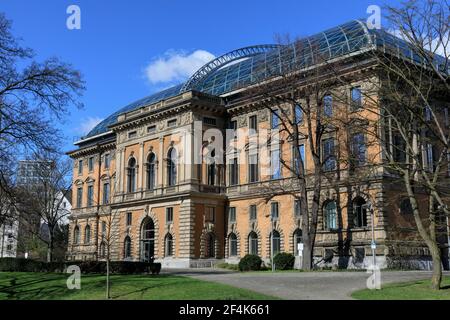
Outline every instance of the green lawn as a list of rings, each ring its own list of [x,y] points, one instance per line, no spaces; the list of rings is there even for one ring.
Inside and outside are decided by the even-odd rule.
[[[273,297],[234,287],[181,276],[163,275],[154,276],[148,275],[112,275],[111,280],[111,295],[113,299],[126,300],[181,300],[185,299],[206,300],[219,300],[228,299],[232,300],[245,299],[277,299]],[[92,300],[105,299],[105,275],[81,275],[81,290],[67,290],[66,282],[69,274],[39,273],[0,272],[0,300],[12,299],[19,300]]]
[[[450,277],[443,277],[443,281],[441,286],[442,290],[435,291],[430,288],[430,279],[411,282],[401,283],[387,284],[379,290],[372,290],[366,289],[353,292],[352,297],[356,299],[369,300],[450,300]]]

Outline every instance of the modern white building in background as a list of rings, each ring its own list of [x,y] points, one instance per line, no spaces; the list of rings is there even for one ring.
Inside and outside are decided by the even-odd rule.
[[[19,241],[24,238],[23,236],[31,232],[31,228],[25,226],[24,223],[20,224],[20,211],[15,214],[9,214],[13,218],[0,225],[0,258],[7,257],[20,257],[29,258],[29,252],[22,245],[19,250]],[[37,168],[38,161],[28,160],[23,160],[19,162],[17,177],[17,186],[29,186],[39,184],[39,177],[37,173]],[[61,204],[58,209],[58,215],[62,218],[58,221],[60,226],[68,224],[69,222],[68,218],[71,212],[72,207],[71,202],[71,190],[67,190],[65,191],[60,191],[57,195],[57,199],[55,206],[61,198]],[[36,227],[36,232],[41,232],[41,237],[45,238],[45,234],[42,233],[48,232],[47,224],[41,219],[39,226]]]
[[[0,258],[9,257],[17,257],[17,250],[19,223],[20,222],[12,220],[6,222],[2,225],[0,225]]]

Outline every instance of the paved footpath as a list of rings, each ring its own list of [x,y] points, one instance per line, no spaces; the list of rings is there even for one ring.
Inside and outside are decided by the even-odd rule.
[[[181,269],[179,270],[166,270],[164,273],[176,274],[214,282],[217,282],[251,290],[285,299],[302,300],[318,299],[327,300],[341,300],[352,299],[350,295],[353,291],[366,288],[366,282],[370,274],[365,272],[352,272],[348,271],[344,272],[279,272],[275,273],[265,272],[261,273],[255,272],[243,273],[217,269]],[[402,282],[430,278],[432,272],[424,271],[381,271],[381,279],[382,283]],[[445,272],[446,275],[450,275],[450,272]]]

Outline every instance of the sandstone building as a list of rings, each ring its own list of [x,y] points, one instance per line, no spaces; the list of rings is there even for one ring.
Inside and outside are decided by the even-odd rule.
[[[186,82],[135,102],[112,114],[78,142],[76,150],[69,152],[74,161],[73,178],[73,205],[70,229],[68,256],[71,260],[104,259],[109,248],[114,260],[147,261],[151,259],[162,262],[164,267],[194,267],[209,266],[221,261],[235,263],[247,253],[257,254],[267,261],[278,252],[289,252],[299,256],[298,244],[302,242],[301,217],[302,208],[292,194],[280,194],[267,199],[266,194],[272,185],[289,183],[295,177],[280,162],[294,162],[292,144],[281,136],[279,147],[269,154],[269,171],[264,170],[261,155],[249,148],[248,137],[238,138],[234,147],[212,148],[214,141],[225,140],[227,129],[273,130],[280,123],[270,110],[246,98],[246,92],[254,89],[256,84],[273,80],[274,73],[292,72],[289,66],[296,60],[296,73],[318,67],[313,55],[313,46],[328,55],[329,60],[339,61],[339,71],[354,79],[345,84],[338,84],[325,98],[323,113],[335,124],[323,137],[324,153],[332,156],[323,163],[330,172],[341,172],[332,185],[324,182],[314,257],[318,264],[339,265],[354,268],[367,267],[371,252],[372,223],[377,244],[377,260],[383,267],[399,257],[406,257],[420,267],[427,267],[428,251],[414,230],[414,222],[397,188],[379,165],[383,161],[382,148],[359,132],[350,133],[339,126],[343,118],[356,117],[370,123],[377,120],[372,113],[366,111],[365,91],[369,90],[374,62],[366,52],[388,44],[401,47],[401,41],[378,30],[369,30],[364,22],[356,20],[288,45],[260,45],[235,50],[215,59],[200,69]],[[348,145],[343,141],[357,141],[359,153],[358,163],[363,167],[370,165],[371,175],[364,175],[350,169],[349,163],[337,161],[337,154],[344,154]],[[311,161],[306,142],[300,149],[306,174],[310,172]],[[210,157],[201,157],[206,149]],[[366,205],[372,203],[372,211]],[[443,254],[447,250],[443,243]]]

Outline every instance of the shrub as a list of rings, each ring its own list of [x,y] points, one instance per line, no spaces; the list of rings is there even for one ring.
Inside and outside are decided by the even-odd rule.
[[[275,265],[275,269],[282,270],[289,270],[293,269],[295,261],[295,257],[290,253],[281,252],[276,255],[273,259]]]
[[[239,261],[239,270],[242,271],[256,271],[260,270],[262,262],[261,258],[259,256],[251,254],[249,254],[245,256]]]
[[[106,261],[78,261],[56,262],[52,262],[50,263],[21,258],[0,258],[0,272],[65,272],[68,266],[75,265],[79,267],[82,273],[86,274],[91,273],[106,273]],[[161,268],[161,264],[154,264],[153,269],[149,269],[152,264],[144,262],[120,261],[110,261],[110,274],[133,274],[146,273],[150,272],[159,274]]]
[[[161,263],[150,263],[150,267],[149,267],[151,274],[159,274],[161,269]]]
[[[232,270],[236,271],[239,270],[239,266],[236,264],[222,263],[220,263],[216,265],[216,267],[224,269]]]

